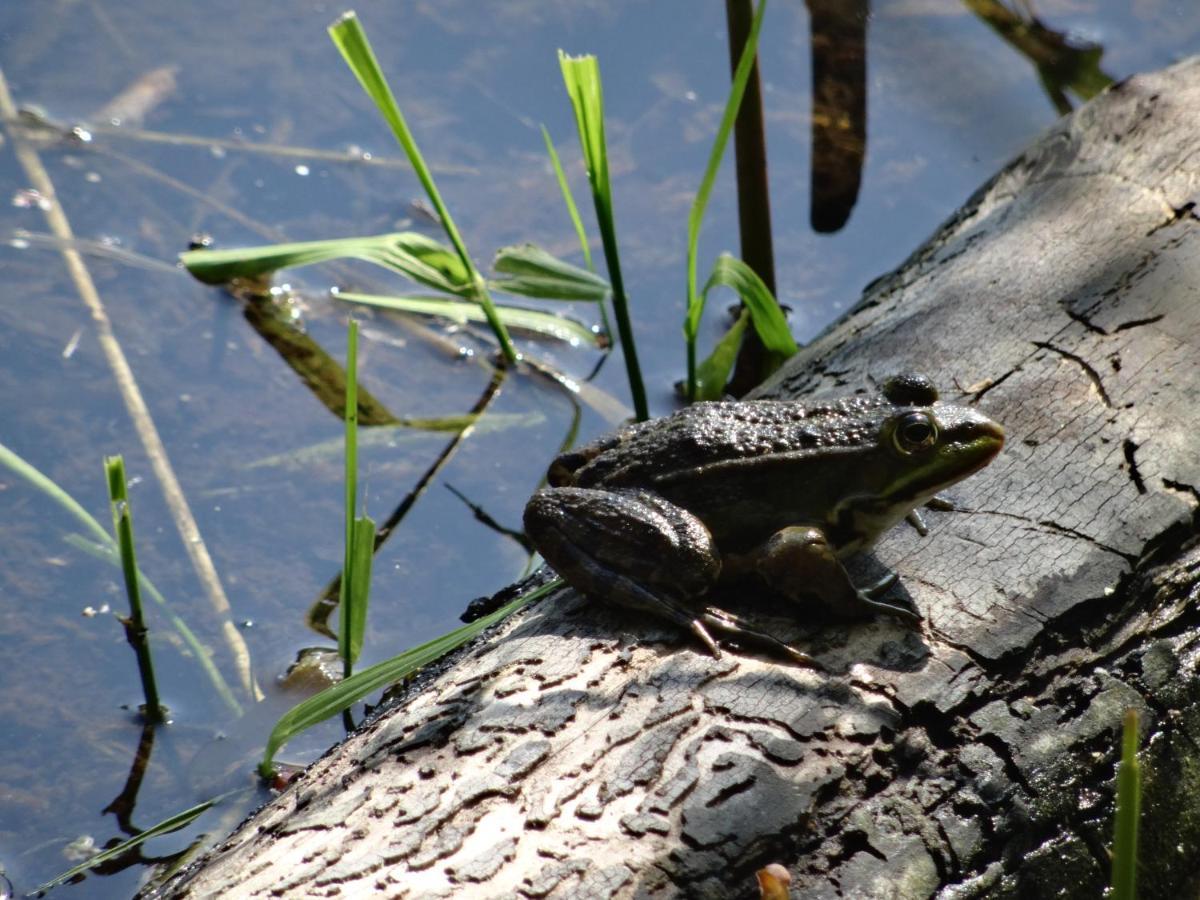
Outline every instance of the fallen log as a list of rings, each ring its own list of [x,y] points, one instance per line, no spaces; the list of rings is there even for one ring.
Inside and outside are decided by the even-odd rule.
[[[738,652],[716,660],[672,627],[587,602],[565,591],[516,617],[411,696],[350,737],[157,895],[170,898],[283,896],[520,897],[746,896],[754,891],[754,871],[772,862],[788,867],[798,897],[915,898],[1099,896],[1107,882],[1115,756],[1123,713],[1139,710],[1146,772],[1141,873],[1142,897],[1195,896],[1200,843],[1200,547],[1195,540],[1200,499],[1200,239],[1194,202],[1200,177],[1200,60],[1120,83],[1063,121],[986,185],[896,272],[872,284],[849,314],[791,361],[763,397],[842,395],[896,371],[930,374],[948,401],[977,406],[1008,429],[1008,446],[990,467],[953,490],[957,511],[929,513],[931,534],[895,528],[856,572],[892,566],[926,623],[918,633],[890,620],[812,627],[782,619],[772,632],[795,641],[832,670],[821,673]]]

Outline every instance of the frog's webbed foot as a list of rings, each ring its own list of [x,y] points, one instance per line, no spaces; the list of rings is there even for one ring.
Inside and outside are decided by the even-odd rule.
[[[897,582],[897,576],[893,571],[877,582],[862,589],[856,587],[820,528],[808,526],[794,526],[779,530],[749,556],[753,566],[773,588],[788,597],[798,601],[805,596],[817,596],[833,614],[848,617],[862,617],[881,613],[897,617],[911,624],[921,623],[922,617],[908,607],[879,599]]]

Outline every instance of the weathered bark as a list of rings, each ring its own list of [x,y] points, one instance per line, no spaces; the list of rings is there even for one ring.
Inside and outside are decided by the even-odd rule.
[[[810,650],[835,671],[832,676],[735,653],[715,662],[684,634],[564,594],[530,611],[472,649],[419,692],[354,735],[163,892],[165,897],[362,895],[373,888],[393,897],[746,896],[756,867],[778,860],[791,870],[798,897],[1099,896],[1106,879],[1115,747],[1125,708],[1140,710],[1147,775],[1141,884],[1144,897],[1194,896],[1200,836],[1200,550],[1195,543],[1200,465],[1195,436],[1200,403],[1200,236],[1192,206],[1200,175],[1200,60],[1121,84],[1064,121],[983,189],[895,274],[873,284],[852,313],[798,356],[770,389],[771,396],[845,393],[887,373],[915,369],[933,375],[948,399],[975,403],[1008,428],[1010,442],[996,463],[951,492],[965,512],[930,513],[930,536],[895,528],[863,567],[892,566],[928,622],[920,634],[888,621],[809,628],[772,620],[776,632]]]

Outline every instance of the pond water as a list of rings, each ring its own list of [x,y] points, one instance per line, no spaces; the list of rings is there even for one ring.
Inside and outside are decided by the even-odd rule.
[[[341,7],[309,2],[116,3],[111,0],[15,1],[0,5],[0,92],[43,124],[5,117],[0,160],[0,442],[54,481],[103,524],[109,522],[101,458],[125,456],[141,566],[208,650],[244,714],[223,699],[156,605],[149,612],[160,682],[173,719],[138,767],[140,693],[133,659],[114,614],[127,606],[115,568],[78,548],[79,521],[9,469],[0,467],[0,640],[6,648],[0,694],[0,872],[25,893],[87,853],[229,789],[242,792],[192,826],[55,893],[88,898],[129,897],[152,869],[202,835],[225,832],[257,801],[252,766],[274,719],[296,699],[278,681],[301,648],[332,645],[306,622],[306,611],[340,569],[342,536],[340,422],[232,297],[194,281],[174,264],[193,234],[208,233],[221,247],[413,229],[441,237],[419,209],[420,186],[324,32]],[[532,240],[577,263],[581,256],[541,142],[543,122],[561,152],[600,257],[556,49],[600,57],[622,259],[653,413],[674,407],[673,383],[681,377],[686,219],[729,84],[723,6],[713,0],[366,3],[356,7],[468,245],[482,262],[499,246]],[[1161,67],[1200,48],[1200,7],[1185,0],[1011,2],[898,0],[873,4],[866,30],[866,152],[860,191],[843,227],[818,235],[810,224],[810,16],[803,4],[772,3],[761,45],[779,292],[798,340],[810,338],[854,302],[867,282],[893,268],[988,177],[1079,98],[1047,88],[1031,60],[1048,48],[1103,48],[1087,83]],[[542,377],[510,375],[469,438],[410,429],[383,439],[364,436],[360,475],[367,511],[382,521],[425,479],[428,484],[377,556],[365,666],[453,628],[465,603],[517,579],[529,561],[520,543],[483,525],[449,486],[510,529],[581,406],[580,441],[605,431],[630,411],[622,363],[611,358],[578,402]],[[490,384],[489,343],[477,333],[360,309],[362,385],[396,417],[442,417],[471,411]],[[348,307],[327,295],[332,284],[386,294],[405,287],[378,268],[342,265],[299,270],[281,278],[298,290],[280,332],[341,360]],[[702,271],[720,251],[738,248],[730,163],[715,188],[701,243]],[[598,365],[598,351],[523,339],[523,350],[577,379]],[[289,745],[282,758],[307,762],[340,735],[330,722]],[[726,324],[725,299],[709,308],[702,353]],[[254,705],[242,687],[238,658],[266,696]],[[54,127],[90,124],[86,143]],[[1007,27],[1034,11],[1043,30]],[[576,304],[570,314],[594,323],[595,310]]]

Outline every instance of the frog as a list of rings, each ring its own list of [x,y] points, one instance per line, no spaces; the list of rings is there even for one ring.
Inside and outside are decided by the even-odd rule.
[[[813,657],[757,629],[744,618],[708,603],[717,586],[756,577],[801,617],[814,601],[829,617],[850,620],[886,615],[918,628],[923,619],[912,607],[886,597],[899,578],[893,571],[868,586],[858,587],[843,564],[849,556],[869,550],[885,532],[906,519],[927,534],[919,509],[940,502],[940,492],[986,467],[1004,447],[1004,428],[974,408],[939,403],[938,389],[926,375],[907,373],[886,378],[877,388],[831,400],[731,400],[698,402],[663,417],[632,424],[554,459],[544,486],[532,495],[523,511],[525,532],[541,556],[573,589],[592,598],[665,618],[690,631],[719,660],[722,651],[709,629],[731,635],[735,641],[765,644],[800,664],[823,669]]]

